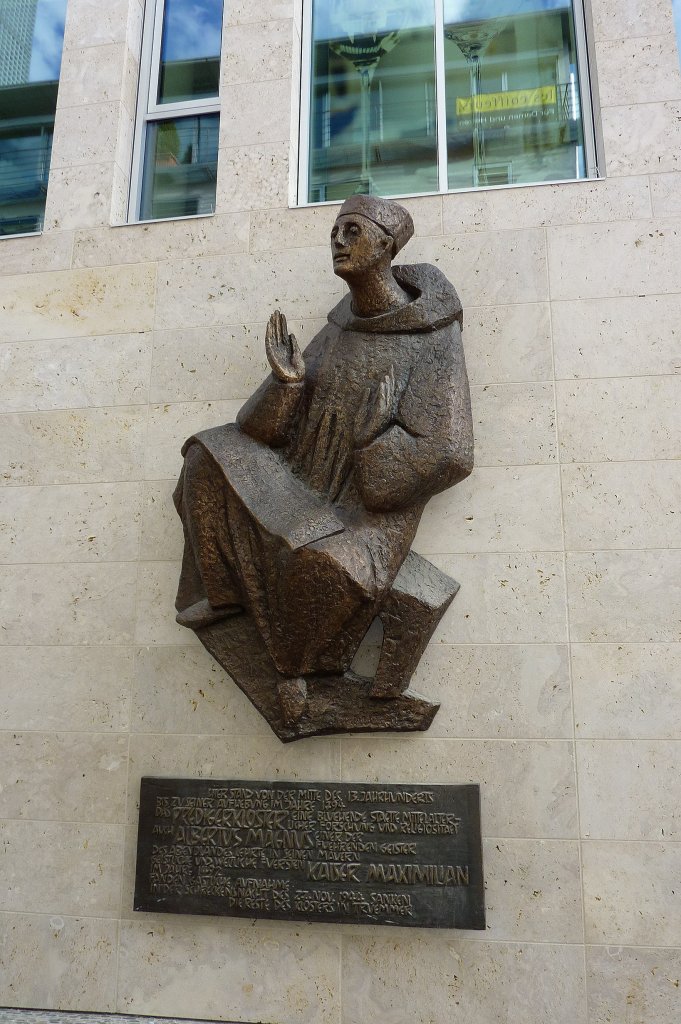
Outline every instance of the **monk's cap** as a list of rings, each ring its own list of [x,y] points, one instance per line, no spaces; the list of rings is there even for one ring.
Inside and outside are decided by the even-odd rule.
[[[378,196],[357,194],[347,198],[341,207],[338,216],[355,215],[360,215],[375,223],[394,239],[393,256],[397,254],[414,234],[414,225],[410,213],[402,206],[395,201],[384,199]]]

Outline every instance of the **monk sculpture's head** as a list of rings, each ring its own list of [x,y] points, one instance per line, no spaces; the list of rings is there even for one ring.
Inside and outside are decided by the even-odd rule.
[[[407,210],[396,202],[374,196],[353,195],[343,203],[331,233],[331,245],[334,273],[341,278],[350,279],[367,274],[385,272],[397,253],[413,235],[414,227],[411,216]]]

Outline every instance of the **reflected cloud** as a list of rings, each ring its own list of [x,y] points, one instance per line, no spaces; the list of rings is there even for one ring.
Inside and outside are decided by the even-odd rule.
[[[58,81],[61,63],[66,7],[67,0],[37,0],[35,21],[28,81],[33,82]]]
[[[390,0],[382,3],[368,4],[366,0],[332,0],[325,2],[317,1],[314,6],[313,19],[314,40],[349,38],[365,35],[380,36],[394,31],[418,28],[433,25],[433,9],[432,0]]]
[[[221,47],[222,4],[213,0],[166,0],[162,54],[162,60],[167,61],[187,60],[219,56]]]
[[[547,11],[570,9],[571,5],[570,0],[445,0],[445,22],[449,24],[464,21],[475,21],[487,19]]]

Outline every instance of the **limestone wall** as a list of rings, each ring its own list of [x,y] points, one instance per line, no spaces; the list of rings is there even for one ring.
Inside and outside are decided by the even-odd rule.
[[[170,499],[183,439],[194,430],[229,420],[264,374],[263,323],[278,305],[305,341],[341,293],[326,251],[334,208],[288,209],[292,77],[298,36],[293,0],[227,3],[217,215],[204,219],[121,227],[129,164],[141,16],[138,0],[70,0],[46,227],[41,237],[0,240],[1,420],[0,558],[6,563],[0,595],[0,1004],[300,1024],[501,1024],[677,1024],[681,1002],[681,461],[681,78],[668,0],[592,0],[606,180],[423,198],[408,202],[418,229],[403,258],[434,262],[453,280],[464,302],[476,437],[476,469],[470,480],[430,503],[415,546],[463,584],[418,672],[416,688],[443,704],[430,733],[418,736],[321,738],[284,746],[173,614],[182,535]],[[267,779],[481,783],[488,920],[487,934],[133,914],[132,909],[137,787],[142,774]]]

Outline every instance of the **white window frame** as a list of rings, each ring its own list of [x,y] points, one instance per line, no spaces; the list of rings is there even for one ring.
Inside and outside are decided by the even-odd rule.
[[[448,188],[448,158],[447,154],[444,38],[444,0],[433,0],[434,10],[436,103],[437,107],[437,160],[438,192],[405,193],[391,197],[396,199],[428,195],[481,191],[504,188],[523,188],[547,185],[563,184],[600,178],[599,161],[599,141],[596,129],[594,110],[596,98],[591,67],[590,38],[587,28],[586,0],[572,0],[575,30],[575,44],[581,94],[581,111],[584,140],[585,177],[541,182],[523,182],[452,189]],[[312,60],[312,14],[313,0],[299,0],[302,5],[301,58],[299,120],[297,166],[294,170],[295,180],[291,205],[301,207],[331,205],[339,200],[308,201],[309,182],[310,134]]]
[[[128,206],[128,222],[155,222],[159,218],[142,221],[140,216],[147,132],[147,127],[151,122],[204,114],[220,114],[221,105],[220,101],[221,83],[220,79],[217,96],[178,102],[158,103],[157,98],[161,59],[161,50],[166,0],[146,0],[145,4],[136,116],[133,147],[133,155]],[[211,215],[205,213],[187,215],[164,219],[185,219]]]

